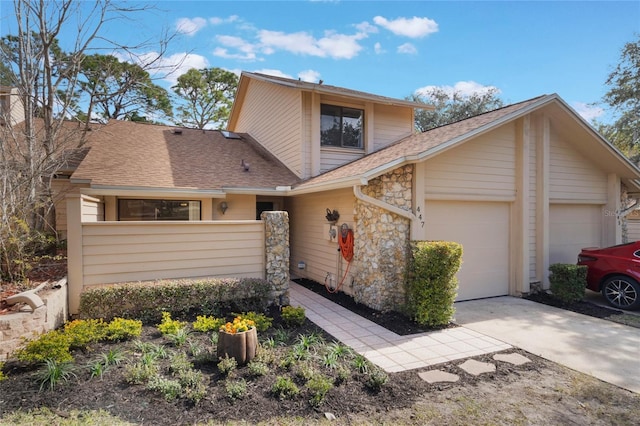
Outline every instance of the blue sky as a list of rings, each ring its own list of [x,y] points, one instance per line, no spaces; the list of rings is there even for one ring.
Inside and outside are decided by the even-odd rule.
[[[604,83],[608,74],[618,62],[621,48],[640,34],[640,1],[549,1],[537,2],[515,1],[438,2],[424,1],[160,1],[153,13],[137,14],[134,21],[112,21],[106,27],[108,37],[127,43],[156,38],[163,29],[177,33],[170,46],[164,64],[182,63],[180,72],[158,82],[169,88],[176,76],[190,68],[220,67],[237,72],[245,70],[316,81],[322,79],[325,83],[392,97],[403,98],[428,86],[455,88],[465,91],[496,87],[505,103],[513,103],[543,94],[557,93],[588,119],[608,120],[611,116],[606,106],[596,107],[588,105],[600,100],[606,89]],[[12,2],[2,0],[2,35],[11,32]],[[152,57],[154,49],[149,47],[139,53]],[[62,34],[60,39],[71,38],[73,34]]]

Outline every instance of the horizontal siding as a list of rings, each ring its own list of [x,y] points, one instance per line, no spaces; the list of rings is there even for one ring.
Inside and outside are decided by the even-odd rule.
[[[425,185],[426,197],[442,195],[450,196],[461,195],[515,197],[515,131],[513,125],[506,125],[498,129],[446,152],[426,162]]]
[[[96,202],[88,200],[84,198],[82,200],[82,222],[96,222],[104,220],[104,204],[100,202]]]
[[[325,235],[326,209],[337,210],[341,214],[338,224],[347,223],[352,229],[354,225],[354,211],[355,197],[350,189],[318,193],[312,195],[292,197],[285,200],[290,219],[290,239],[292,275],[311,279],[323,283],[328,272],[338,276],[337,258],[338,243],[330,242]],[[351,280],[348,276],[342,289],[348,293]],[[298,270],[297,266],[300,261],[304,261],[306,265],[306,270]],[[345,261],[342,268],[346,267]]]
[[[83,272],[85,285],[168,278],[179,278],[209,276],[214,277],[264,277],[264,226],[261,221],[219,222],[107,222],[83,224]]]
[[[378,150],[404,137],[411,135],[414,129],[413,114],[411,108],[407,108],[384,105],[375,105],[374,110],[374,150]]]
[[[330,148],[321,148],[321,173],[331,170],[356,160],[364,156],[364,151],[355,150]]]
[[[628,220],[627,223],[627,235],[628,241],[636,241],[640,240],[640,220]]]
[[[234,132],[248,133],[273,154],[298,176],[302,176],[302,131],[301,126],[302,102],[300,93],[296,90],[251,79],[250,85]]]
[[[607,178],[605,173],[599,170],[597,166],[586,159],[574,148],[552,131],[551,135],[550,154],[549,194],[551,199],[560,200],[575,200],[601,202],[607,202]]]

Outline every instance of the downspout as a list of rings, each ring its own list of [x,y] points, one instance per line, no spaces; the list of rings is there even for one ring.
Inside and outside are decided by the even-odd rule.
[[[373,205],[382,209],[396,214],[400,216],[408,219],[412,221],[417,220],[417,217],[410,211],[405,210],[369,196],[362,193],[361,186],[359,185],[354,185],[353,189],[355,197],[359,200]]]

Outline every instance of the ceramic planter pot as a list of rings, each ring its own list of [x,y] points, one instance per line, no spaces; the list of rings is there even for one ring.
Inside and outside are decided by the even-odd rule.
[[[227,356],[235,359],[238,365],[243,365],[251,361],[255,356],[258,342],[257,337],[257,332],[255,327],[254,327],[246,331],[233,334],[222,331],[219,332],[217,347],[217,354],[218,358],[223,358]]]

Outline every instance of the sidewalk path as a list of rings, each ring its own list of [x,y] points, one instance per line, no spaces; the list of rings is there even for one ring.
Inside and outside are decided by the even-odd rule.
[[[510,345],[476,331],[462,327],[453,328],[407,336],[401,336],[386,329],[291,281],[290,286],[290,305],[305,307],[307,318],[337,339],[388,372],[396,372],[425,367],[449,361],[510,349]]]

